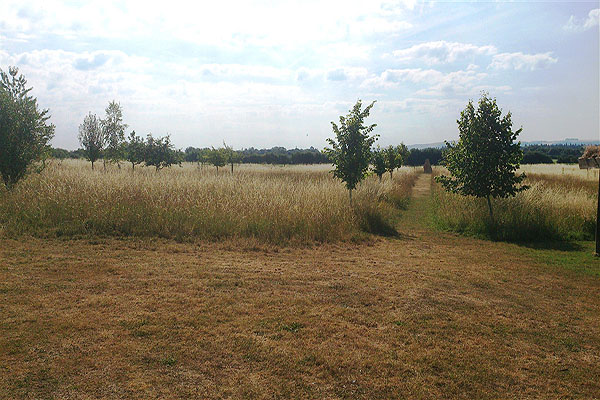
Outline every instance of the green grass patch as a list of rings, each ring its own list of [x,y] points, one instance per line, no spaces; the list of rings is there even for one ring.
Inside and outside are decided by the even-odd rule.
[[[590,275],[600,277],[600,257],[594,256],[595,246],[595,242],[591,241],[577,241],[573,242],[562,242],[530,243],[521,246],[523,253],[544,264],[567,270]]]

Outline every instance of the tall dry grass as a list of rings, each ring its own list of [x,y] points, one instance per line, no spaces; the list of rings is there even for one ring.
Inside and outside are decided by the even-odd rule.
[[[155,236],[180,239],[191,238],[214,240],[233,237],[254,238],[271,243],[348,240],[360,237],[363,232],[392,233],[396,206],[407,200],[414,180],[413,174],[407,172],[397,173],[393,181],[386,179],[380,184],[374,179],[367,179],[356,191],[354,208],[349,206],[347,192],[342,183],[332,177],[327,166],[280,167],[276,166],[246,166],[236,167],[233,175],[224,167],[216,174],[216,169],[188,164],[159,171],[149,168],[137,168],[133,171],[124,164],[121,169],[111,166],[105,173],[101,167],[92,172],[89,164],[82,161],[52,162],[41,174],[30,176],[10,192],[0,188],[0,229],[4,235],[30,234],[39,236],[114,235]]]
[[[433,183],[431,213],[434,224],[443,229],[500,240],[518,241],[555,240],[582,240],[593,239],[595,226],[597,181],[574,175],[531,173],[524,183],[531,187],[513,198],[493,199],[494,214],[495,220],[491,221],[489,217],[486,200],[472,197],[465,197],[445,192],[439,184]]]

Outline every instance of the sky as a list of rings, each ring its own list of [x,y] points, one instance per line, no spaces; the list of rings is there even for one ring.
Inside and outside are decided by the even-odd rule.
[[[78,149],[78,128],[89,111],[101,117],[111,99],[121,103],[128,134],[133,129],[139,136],[169,134],[177,148],[220,146],[224,141],[235,148],[283,146],[289,148],[325,147],[327,138],[332,136],[331,121],[338,121],[360,98],[365,105],[377,100],[367,123],[375,123],[380,145],[433,143],[458,138],[457,120],[470,99],[477,101],[484,90],[494,97],[504,112],[511,111],[515,130],[523,127],[519,140],[600,139],[599,32],[600,3],[596,1],[568,2],[437,2],[370,0],[239,1],[195,2],[172,0],[167,2],[131,1],[1,1],[0,6],[0,68],[7,72],[9,66],[18,66],[42,108],[48,108],[57,130],[52,145],[69,149]]]

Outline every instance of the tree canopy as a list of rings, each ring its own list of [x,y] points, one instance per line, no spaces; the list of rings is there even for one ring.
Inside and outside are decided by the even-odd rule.
[[[49,141],[54,137],[55,126],[48,123],[50,117],[47,109],[43,110],[38,109],[37,99],[29,94],[32,89],[26,87],[27,82],[23,75],[18,73],[18,67],[9,67],[8,73],[0,69],[0,174],[6,187],[10,189],[30,171],[32,165],[39,161],[43,161],[50,153]]]
[[[95,114],[89,113],[84,119],[83,123],[79,127],[79,133],[78,138],[84,152],[85,157],[92,163],[92,169],[94,169],[94,162],[100,158],[105,144],[105,137],[102,131],[100,121]]]
[[[145,154],[144,161],[147,166],[154,166],[157,171],[165,167],[169,167],[173,164],[180,164],[181,160],[178,153],[174,148],[170,140],[169,135],[155,139],[151,134],[148,133],[145,148]]]
[[[515,142],[522,128],[516,131],[512,130],[511,112],[502,117],[502,111],[498,106],[495,99],[489,98],[487,93],[482,93],[477,110],[471,100],[457,121],[459,130],[459,139],[456,144],[446,142],[447,148],[444,154],[444,163],[451,175],[435,177],[447,191],[469,196],[483,197],[487,199],[490,215],[493,220],[493,212],[490,198],[514,196],[518,192],[525,190],[528,186],[519,186],[525,178],[525,174],[516,175],[522,158],[522,151],[519,142]]]
[[[386,159],[384,154],[384,150],[378,147],[372,152],[372,167],[373,171],[378,177],[381,183],[382,175],[387,171],[386,166]]]
[[[104,152],[104,158],[113,162],[117,162],[123,159],[125,154],[125,130],[127,126],[123,121],[122,109],[119,103],[113,100],[109,104],[105,110],[106,116],[100,122],[102,128],[102,132],[104,136],[104,141],[106,148]]]
[[[371,108],[375,105],[375,100],[363,110],[361,100],[358,100],[347,116],[339,116],[339,127],[336,123],[331,122],[335,138],[327,140],[331,147],[323,149],[325,153],[334,165],[333,174],[344,182],[349,192],[350,202],[352,202],[352,190],[356,188],[357,184],[366,177],[371,159],[371,148],[378,137],[377,135],[369,136],[377,125],[364,125],[364,120],[369,116]]]

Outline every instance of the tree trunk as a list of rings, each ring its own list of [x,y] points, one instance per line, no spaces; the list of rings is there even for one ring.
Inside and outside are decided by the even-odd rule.
[[[219,168],[217,165],[216,167],[217,175],[218,173]]]
[[[352,189],[349,189],[349,201],[351,207],[352,205]]]
[[[389,171],[390,175],[390,179],[392,179],[393,170],[391,170]]]
[[[135,163],[132,162],[132,171],[134,171],[135,167]]]
[[[493,213],[492,206],[489,194],[487,197],[487,200],[489,211],[491,221],[494,222],[494,218]]]
[[[231,172],[233,175],[234,169],[234,164],[232,161],[231,166]]]
[[[382,181],[382,175],[379,175],[379,183],[383,182]]]
[[[94,169],[94,161],[91,162],[92,168],[93,171]]]

